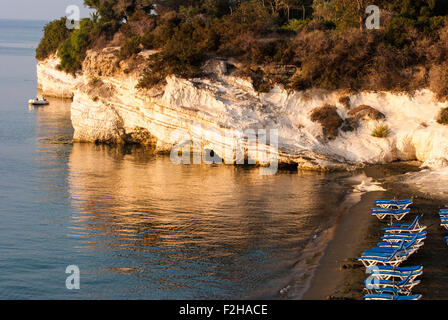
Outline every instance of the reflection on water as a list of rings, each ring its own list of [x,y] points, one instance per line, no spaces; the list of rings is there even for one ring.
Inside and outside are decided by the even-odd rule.
[[[328,190],[337,184],[327,185],[331,181],[328,176],[304,175],[289,172],[272,177],[260,176],[259,171],[229,166],[178,166],[171,163],[169,157],[152,155],[143,149],[135,148],[117,148],[84,144],[75,144],[70,155],[69,166],[69,185],[73,208],[77,209],[70,235],[79,238],[79,249],[92,253],[107,252],[108,260],[104,265],[105,270],[129,275],[131,283],[138,279],[136,286],[140,292],[151,291],[152,297],[187,298],[210,298],[273,297],[290,279],[303,250],[315,236],[335,222],[332,216],[334,209],[323,210],[327,201],[338,194],[328,194]]]

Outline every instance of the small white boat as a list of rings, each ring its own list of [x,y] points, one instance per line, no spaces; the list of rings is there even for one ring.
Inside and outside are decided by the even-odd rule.
[[[39,98],[34,99],[30,99],[29,102],[30,105],[49,105],[49,101],[47,101],[43,96],[40,100]]]

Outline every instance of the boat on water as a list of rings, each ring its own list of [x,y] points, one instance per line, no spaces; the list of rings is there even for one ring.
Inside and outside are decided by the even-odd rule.
[[[41,99],[37,98],[37,97],[34,99],[30,99],[29,101],[29,105],[40,106],[45,105],[49,105],[49,101],[47,100],[42,96]]]

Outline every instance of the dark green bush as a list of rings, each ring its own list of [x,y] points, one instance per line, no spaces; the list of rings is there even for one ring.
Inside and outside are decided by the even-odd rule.
[[[82,68],[82,63],[85,58],[87,49],[92,45],[92,39],[94,34],[95,26],[93,22],[89,19],[82,19],[80,22],[80,28],[74,30],[71,34],[70,38],[65,41],[62,45],[59,50],[59,56],[61,61],[59,67],[60,69],[69,73],[74,73]]]
[[[151,32],[146,32],[141,38],[141,43],[145,49],[153,49],[155,46],[155,37],[153,33]]]
[[[140,36],[134,36],[128,40],[121,48],[119,53],[121,58],[125,59],[135,54],[137,54],[142,51],[141,50],[140,45],[142,40]]]
[[[51,22],[46,25],[44,29],[44,35],[39,44],[36,51],[36,59],[41,60],[45,59],[50,55],[56,52],[60,45],[66,41],[70,36],[70,30],[66,26],[66,18],[65,17]]]
[[[439,114],[438,117],[437,121],[439,124],[448,125],[448,108],[445,108],[441,109]]]
[[[410,30],[415,29],[417,24],[414,20],[408,18],[400,17],[394,17],[391,21],[386,28],[386,32],[385,39],[387,43],[394,47],[398,48],[402,48],[405,46],[410,44],[412,40],[410,34]]]

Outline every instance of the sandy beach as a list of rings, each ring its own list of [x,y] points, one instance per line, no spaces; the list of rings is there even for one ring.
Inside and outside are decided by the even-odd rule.
[[[420,284],[414,288],[413,293],[423,294],[423,299],[429,300],[444,299],[448,298],[448,287],[444,285],[448,277],[448,248],[444,240],[448,233],[440,226],[439,209],[444,207],[445,203],[422,194],[417,193],[407,186],[398,182],[387,182],[387,176],[404,173],[408,170],[419,170],[415,163],[405,164],[401,163],[383,167],[373,167],[365,170],[367,175],[380,180],[386,178],[382,186],[388,190],[380,192],[369,192],[361,195],[361,201],[349,209],[341,219],[335,233],[334,237],[328,245],[312,280],[310,288],[305,294],[303,298],[308,300],[341,299],[360,300],[365,294],[363,287],[363,282],[367,277],[364,266],[353,258],[361,254],[363,250],[375,246],[383,234],[381,228],[386,227],[388,220],[381,221],[369,214],[369,210],[373,205],[374,201],[379,198],[403,198],[414,197],[414,202],[411,211],[400,223],[411,223],[417,214],[424,213],[422,223],[427,226],[428,235],[423,247],[401,265],[406,266],[423,265],[424,271]]]

